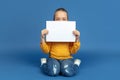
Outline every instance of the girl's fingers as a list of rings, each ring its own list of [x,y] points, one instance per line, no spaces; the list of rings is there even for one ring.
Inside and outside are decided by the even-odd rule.
[[[46,36],[42,34],[41,37],[44,38]]]
[[[80,34],[80,32],[76,30],[74,30],[73,33],[75,36],[79,36]]]
[[[73,32],[74,36],[76,33],[75,29]]]

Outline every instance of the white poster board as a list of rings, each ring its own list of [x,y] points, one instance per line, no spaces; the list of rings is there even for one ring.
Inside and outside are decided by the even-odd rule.
[[[48,30],[48,34],[46,36],[46,42],[75,42],[75,35],[74,37],[73,32],[76,28],[76,22],[74,21],[46,21],[46,29]]]

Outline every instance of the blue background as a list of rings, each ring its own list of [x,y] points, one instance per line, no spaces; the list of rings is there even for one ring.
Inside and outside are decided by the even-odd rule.
[[[120,46],[119,48],[120,42],[120,4],[119,6],[120,1],[118,0],[0,0],[0,80],[9,80],[7,79],[14,80],[60,80],[74,80],[119,80],[120,78]],[[47,55],[43,54],[39,46],[40,40],[40,32],[44,27],[45,29],[45,21],[48,20],[52,20],[55,9],[60,8],[58,7],[62,7],[68,10],[69,14],[69,19],[77,21],[77,28],[81,33],[80,39],[81,41],[81,48],[76,55],[73,56],[76,58],[80,58],[82,61],[80,68],[80,71],[76,76],[67,78],[67,77],[60,76],[56,77],[50,77],[43,74],[41,72],[39,67],[40,63],[39,59],[42,57],[47,57]]]

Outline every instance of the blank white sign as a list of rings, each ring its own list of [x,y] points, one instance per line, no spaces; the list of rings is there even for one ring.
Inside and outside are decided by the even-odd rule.
[[[74,37],[73,32],[76,28],[76,22],[74,21],[46,21],[46,29],[48,30],[48,34],[46,36],[46,42],[75,42],[75,35]]]

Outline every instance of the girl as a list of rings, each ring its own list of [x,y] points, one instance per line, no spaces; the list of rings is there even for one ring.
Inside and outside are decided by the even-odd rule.
[[[72,57],[72,54],[74,54],[79,50],[80,46],[80,42],[79,38],[80,36],[80,32],[77,30],[73,31],[73,35],[74,34],[76,38],[75,42],[46,42],[45,39],[45,34],[46,36],[49,32],[48,30],[44,29],[41,32],[41,41],[40,46],[42,50],[44,53],[48,53],[49,54],[49,58],[48,59],[44,58],[41,59],[41,65],[42,71],[46,74],[50,76],[56,76],[60,74],[64,76],[71,76],[75,75],[78,71],[79,66],[81,62],[79,59],[75,59],[75,61]],[[68,21],[68,12],[63,8],[59,8],[55,11],[53,20],[56,21]]]

